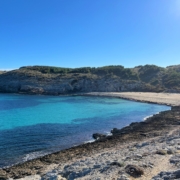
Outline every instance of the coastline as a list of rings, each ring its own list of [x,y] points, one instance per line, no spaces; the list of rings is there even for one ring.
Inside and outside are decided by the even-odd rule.
[[[80,95],[96,96],[113,97],[115,97],[129,100],[134,101],[140,102],[151,103],[163,105],[174,106],[179,106],[180,104],[180,94],[176,93],[162,93],[144,92],[91,92],[87,93],[83,93]]]
[[[156,101],[151,101],[147,103],[152,103],[168,105],[172,105],[172,110],[165,112],[160,112],[147,118],[146,120],[138,123],[131,123],[130,125],[123,128],[117,131],[112,132],[114,136],[107,136],[107,137],[91,143],[87,143],[64,150],[35,159],[26,162],[21,164],[16,165],[12,167],[1,170],[0,168],[0,177],[2,177],[2,174],[6,174],[4,176],[12,178],[21,178],[30,175],[38,174],[41,176],[45,175],[49,171],[55,168],[57,164],[62,163],[66,164],[78,159],[82,159],[85,157],[94,156],[107,150],[108,151],[115,149],[120,146],[125,145],[132,143],[136,143],[146,141],[150,139],[156,138],[161,136],[167,134],[167,130],[171,131],[175,129],[173,126],[169,128],[167,123],[161,122],[161,124],[156,127],[151,123],[155,119],[164,117],[164,115],[170,113],[179,112],[180,108],[175,109],[178,104],[174,103],[174,101],[169,101],[169,103],[165,102],[158,103],[156,98]],[[130,100],[135,100],[141,102],[146,102],[146,99],[143,100],[125,96],[121,97],[122,95],[111,93],[83,93],[82,95],[102,96],[123,98]],[[177,122],[177,119],[174,119],[172,123]],[[142,128],[148,128],[142,131]],[[40,168],[34,168],[38,166]],[[159,129],[157,128],[162,127]],[[179,122],[179,116],[178,119]]]

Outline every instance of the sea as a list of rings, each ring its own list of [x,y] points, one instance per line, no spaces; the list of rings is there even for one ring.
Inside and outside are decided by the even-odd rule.
[[[54,96],[32,95],[8,94],[0,94],[0,168],[8,167],[18,163],[21,163],[41,156],[85,143],[93,141],[92,136],[93,133],[101,133],[110,135],[110,131],[114,128],[121,128],[126,126],[133,122],[143,121],[148,116],[170,109],[170,107],[165,105],[150,104],[126,100],[118,98],[108,97],[84,96]]]

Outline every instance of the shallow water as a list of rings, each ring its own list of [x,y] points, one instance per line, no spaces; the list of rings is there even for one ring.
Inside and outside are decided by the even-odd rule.
[[[50,153],[73,146],[92,139],[92,134],[98,132],[103,133],[107,133],[114,127],[119,128],[123,127],[133,122],[141,121],[146,117],[159,112],[171,109],[167,106],[135,102],[116,98],[96,97],[72,96],[39,96],[8,94],[0,94],[0,167],[8,166],[20,162],[24,161]]]

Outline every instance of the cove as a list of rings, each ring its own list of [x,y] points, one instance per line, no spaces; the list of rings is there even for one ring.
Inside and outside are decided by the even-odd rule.
[[[90,96],[46,96],[30,95],[8,94],[0,94],[0,168],[21,162],[64,149],[92,140],[92,134],[97,132],[107,134],[112,128],[121,128],[133,122],[141,121],[146,117],[164,110],[169,110],[170,106],[143,103],[125,100],[125,99]]]

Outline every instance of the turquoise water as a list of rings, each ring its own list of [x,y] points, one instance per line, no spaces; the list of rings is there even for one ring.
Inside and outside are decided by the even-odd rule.
[[[117,98],[95,97],[73,96],[35,96],[27,95],[5,94],[0,94],[0,167],[8,166],[20,162],[24,161],[49,153],[70,147],[92,139],[92,134],[97,132],[104,133],[108,133],[113,127],[120,128],[126,126],[132,122],[141,121],[146,117],[164,110],[171,109],[168,106],[142,103],[134,102]]]

